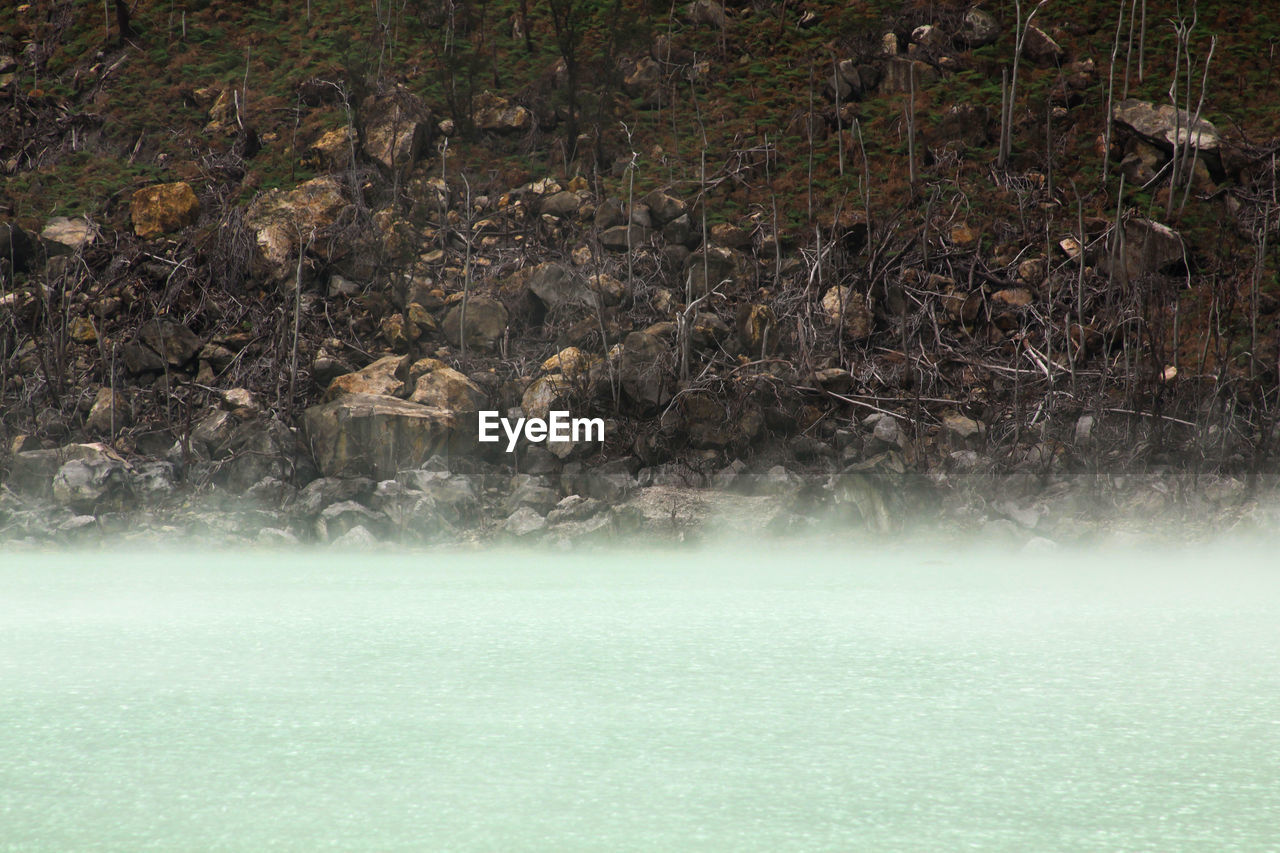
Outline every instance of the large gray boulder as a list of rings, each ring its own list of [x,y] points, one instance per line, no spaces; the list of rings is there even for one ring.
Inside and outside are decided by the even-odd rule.
[[[465,316],[465,338],[468,347],[490,351],[495,350],[506,331],[509,313],[501,302],[485,296],[472,296],[466,301]],[[463,317],[463,305],[461,301],[452,307],[446,315],[443,324],[443,329],[446,339],[455,346],[461,346]]]
[[[1204,152],[1218,151],[1221,141],[1220,133],[1212,123],[1202,118],[1193,123],[1188,113],[1169,104],[1156,105],[1150,102],[1126,98],[1113,107],[1112,116],[1114,122],[1122,128],[1136,134],[1167,153],[1171,153],[1175,145],[1181,146],[1189,142],[1191,148]]]
[[[104,455],[71,460],[65,463],[53,478],[52,489],[54,500],[80,513],[91,514],[101,511],[123,509],[132,495],[132,484],[127,466],[122,460]]]

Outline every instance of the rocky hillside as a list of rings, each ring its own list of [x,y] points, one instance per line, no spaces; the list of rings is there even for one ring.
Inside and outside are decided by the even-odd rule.
[[[134,2],[101,7],[57,0],[19,6],[0,37],[0,431],[9,478],[46,492],[62,465],[87,455],[134,466],[163,459],[168,480],[241,492],[271,480],[302,486],[316,477],[386,480],[435,458],[483,457],[542,477],[609,464],[706,483],[747,466],[928,472],[1033,470],[1045,477],[1176,466],[1250,476],[1269,471],[1277,408],[1277,258],[1275,42],[1280,20],[1264,9],[1206,0],[1190,11],[1144,0],[1132,11],[1086,0],[1033,3],[769,2],[662,5],[602,0],[367,3]],[[524,447],[516,459],[475,442],[475,412],[486,408],[540,415],[555,407],[607,419],[605,443]]]

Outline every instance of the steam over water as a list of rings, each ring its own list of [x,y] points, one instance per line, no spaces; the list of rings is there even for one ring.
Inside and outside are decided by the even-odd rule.
[[[823,552],[802,549],[619,552],[610,555],[242,553],[0,554],[0,850],[996,850],[1255,851],[1280,849],[1280,592],[1274,552],[1259,548],[1039,555],[851,547]]]

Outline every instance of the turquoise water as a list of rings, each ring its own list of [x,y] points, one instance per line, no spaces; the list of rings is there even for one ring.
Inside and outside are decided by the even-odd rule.
[[[1267,551],[1045,556],[964,554],[940,549],[811,552],[797,546],[733,554],[720,550],[593,555],[505,554],[0,554],[0,850],[760,850],[1255,851],[1280,849],[1280,588]]]

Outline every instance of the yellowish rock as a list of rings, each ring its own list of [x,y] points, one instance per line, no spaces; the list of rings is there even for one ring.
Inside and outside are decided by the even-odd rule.
[[[134,192],[131,199],[131,214],[135,235],[142,239],[150,239],[196,224],[200,211],[199,201],[190,185],[186,181],[145,187]]]

